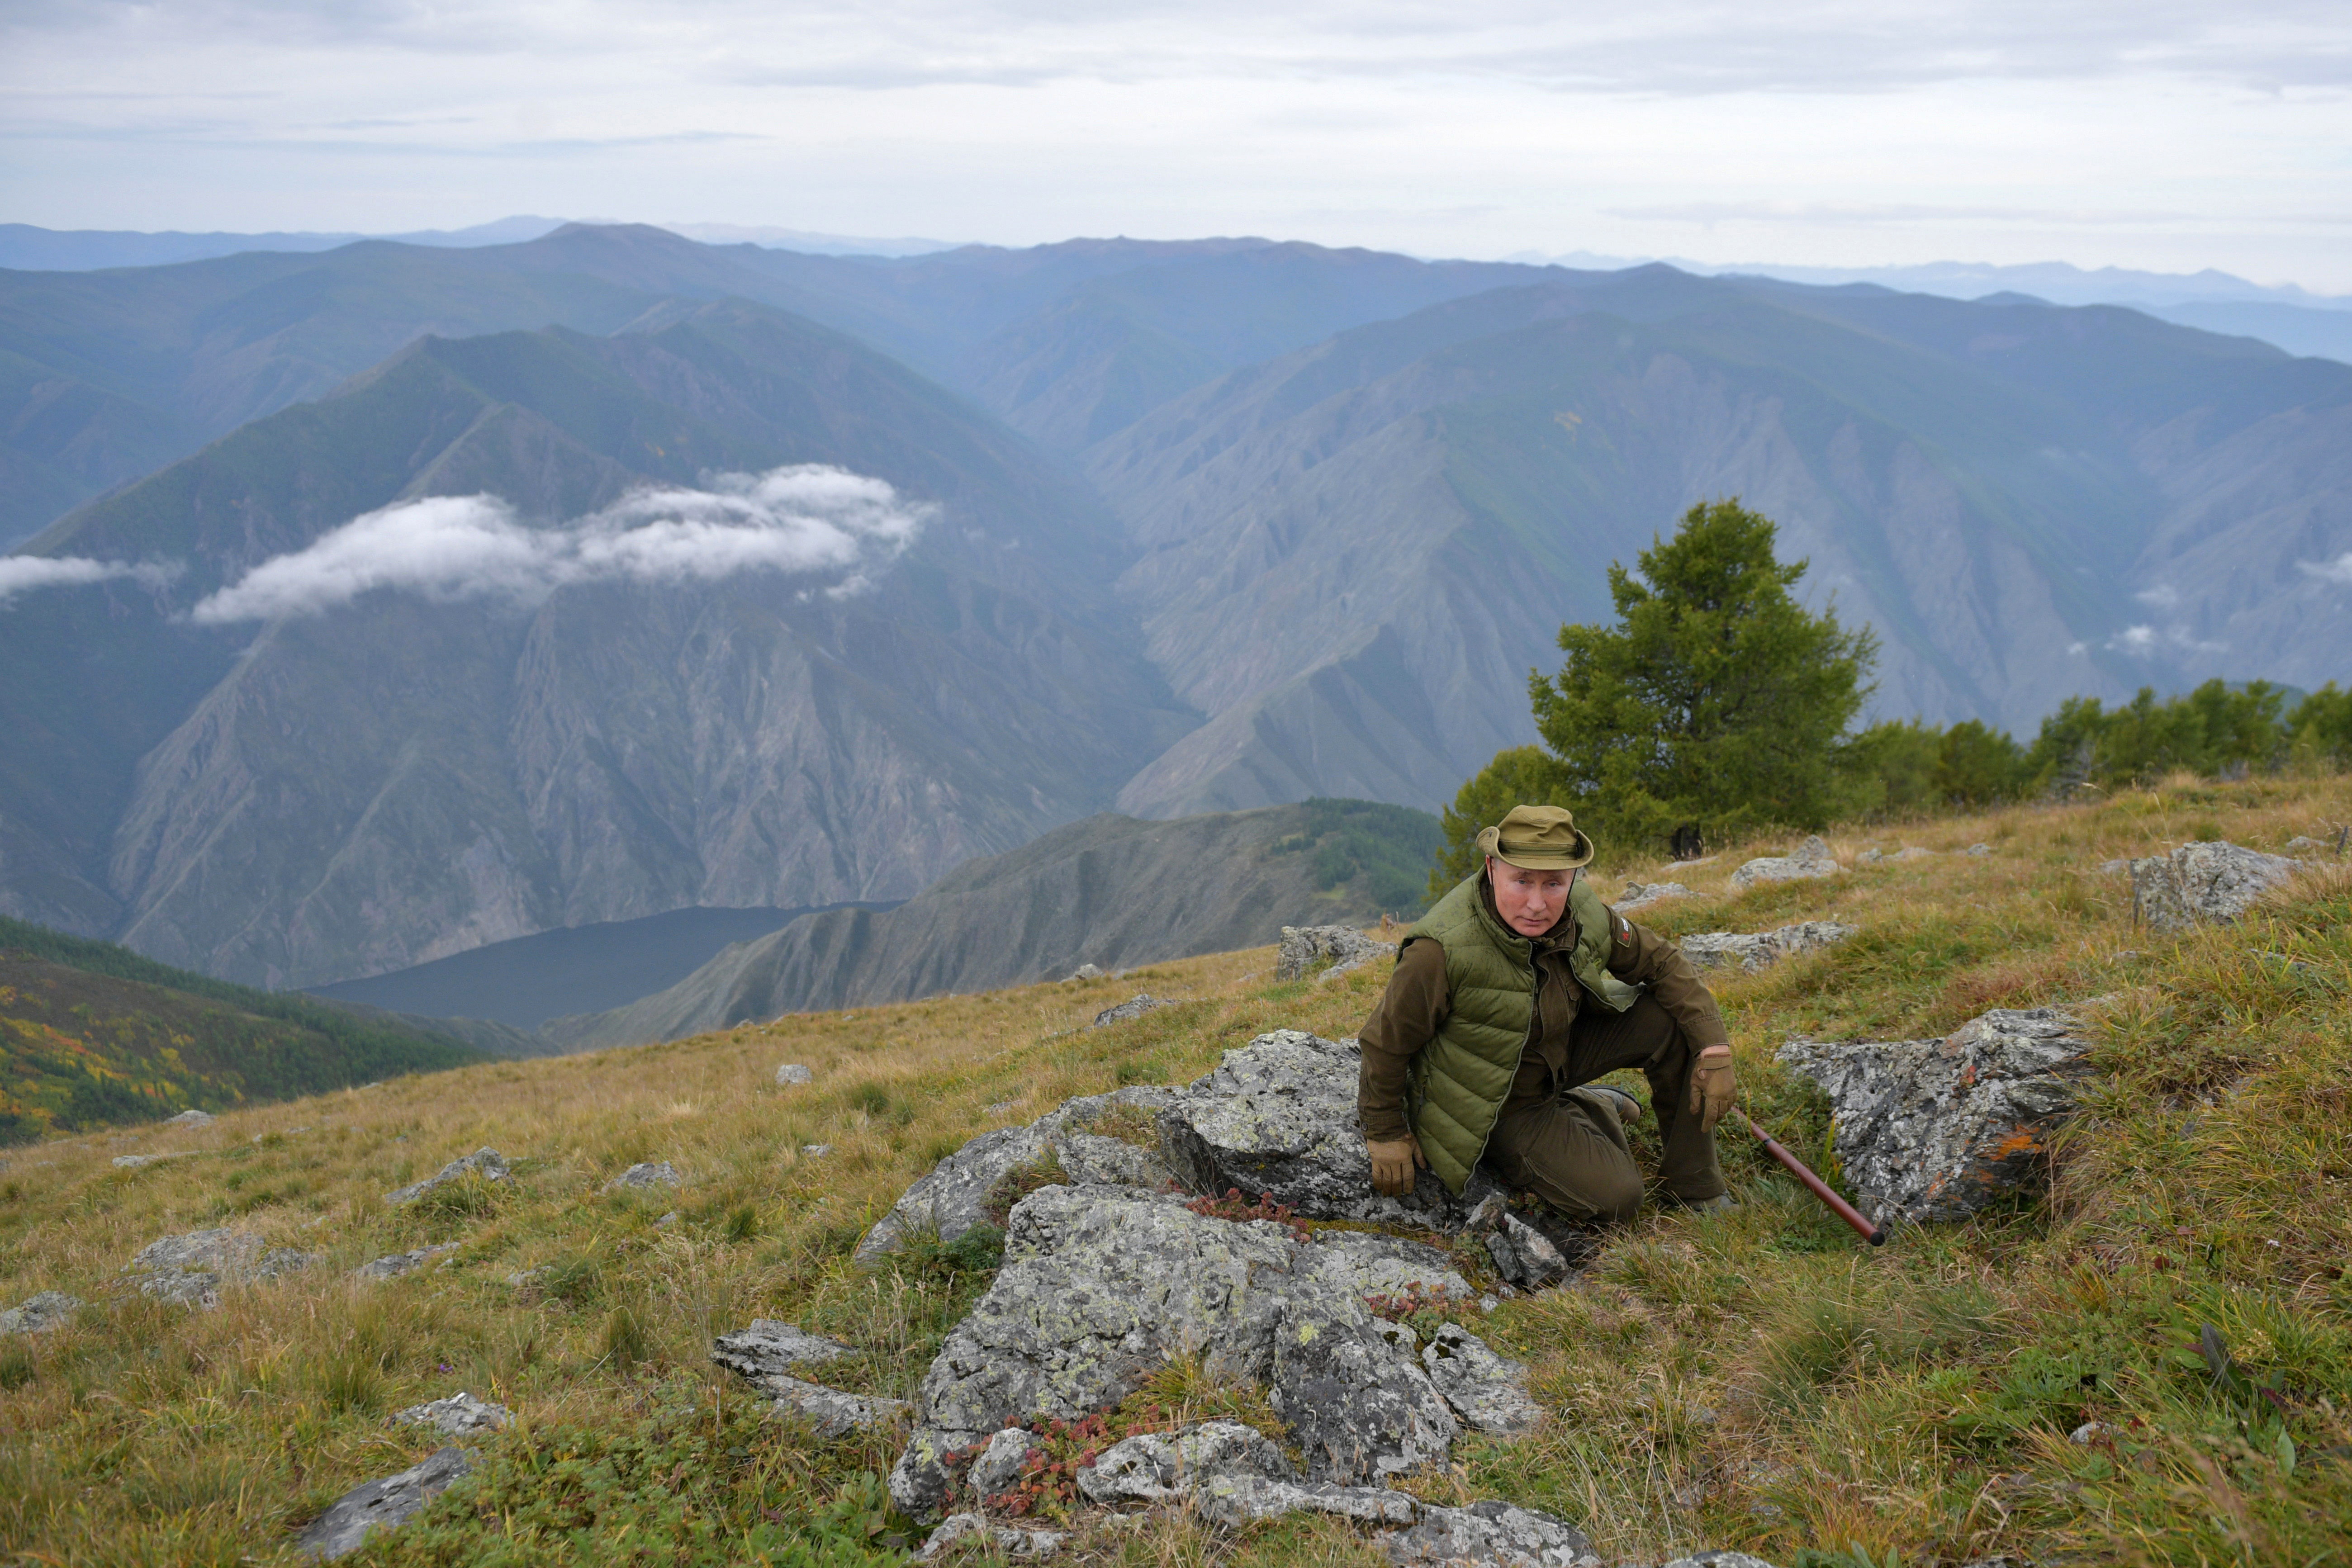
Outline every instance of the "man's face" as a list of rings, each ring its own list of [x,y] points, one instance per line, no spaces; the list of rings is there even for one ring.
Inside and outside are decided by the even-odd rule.
[[[1531,937],[1541,936],[1557,924],[1565,907],[1576,872],[1572,870],[1537,870],[1519,868],[1488,856],[1486,862],[1497,911],[1506,924],[1521,934]]]

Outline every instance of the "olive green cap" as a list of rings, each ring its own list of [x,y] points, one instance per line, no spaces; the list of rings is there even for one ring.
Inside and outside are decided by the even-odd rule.
[[[1514,807],[1498,825],[1482,829],[1476,843],[1483,853],[1522,869],[1564,870],[1584,867],[1594,858],[1594,847],[1589,837],[1575,827],[1570,811],[1561,807],[1521,805]]]

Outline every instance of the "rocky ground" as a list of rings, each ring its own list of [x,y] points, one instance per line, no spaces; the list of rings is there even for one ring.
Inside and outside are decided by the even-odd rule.
[[[2329,1562],[2352,1504],[2352,1286],[2347,1283],[2352,900],[2332,851],[2352,790],[2272,783],[2174,786],[2095,805],[1732,847],[1706,862],[1612,867],[1610,887],[1676,885],[1638,917],[1713,955],[1752,1114],[1892,1229],[1886,1248],[1865,1249],[1734,1132],[1721,1138],[1740,1209],[1583,1234],[1503,1190],[1373,1195],[1353,1121],[1353,1034],[1390,962],[1360,934],[980,996],[785,1020],[636,1052],[487,1068],[218,1118],[0,1152],[0,1555],[46,1563],[290,1561],[354,1549],[384,1563],[862,1563],[978,1554],[1110,1563],[1799,1564]]]

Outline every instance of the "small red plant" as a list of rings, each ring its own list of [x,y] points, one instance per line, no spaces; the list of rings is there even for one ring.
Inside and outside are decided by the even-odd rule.
[[[1171,1428],[1174,1415],[1156,1401],[1135,1409],[1132,1401],[1113,1411],[1094,1413],[1069,1422],[1041,1415],[1028,1425],[1038,1444],[1028,1453],[1022,1471],[1009,1489],[977,1500],[989,1513],[1013,1518],[1047,1516],[1066,1519],[1077,1501],[1076,1472],[1094,1464],[1101,1452],[1127,1436]],[[949,1452],[941,1458],[951,1474],[964,1473],[988,1445],[983,1441]]]
[[[1268,1194],[1262,1194],[1255,1204],[1247,1203],[1238,1188],[1230,1188],[1223,1198],[1204,1196],[1194,1198],[1185,1205],[1189,1211],[1197,1215],[1239,1223],[1266,1221],[1287,1226],[1296,1240],[1304,1243],[1309,1240],[1309,1233],[1294,1218],[1294,1212],[1288,1205],[1274,1202]]]

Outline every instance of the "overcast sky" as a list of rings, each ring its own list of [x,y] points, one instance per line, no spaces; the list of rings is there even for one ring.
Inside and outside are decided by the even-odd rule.
[[[0,9],[0,218],[58,227],[410,230],[534,212],[1025,244],[1084,235],[1254,234],[1465,257],[1580,251],[1830,265],[2052,259],[2178,271],[2212,266],[2264,281],[2352,293],[2352,30],[2345,0],[2004,0],[1992,4],[1538,0],[1125,3],[1121,0],[876,0],[853,5],[770,0],[11,0]]]

